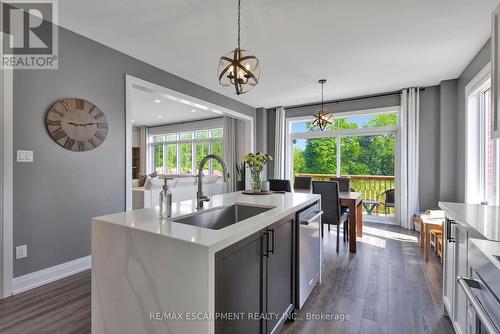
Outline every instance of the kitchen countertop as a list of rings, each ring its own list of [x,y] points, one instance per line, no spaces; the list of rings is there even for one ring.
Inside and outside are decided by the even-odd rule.
[[[500,241],[500,207],[498,206],[481,205],[447,202],[439,202],[439,207],[445,211],[447,217],[452,219],[463,227],[479,234],[487,239],[495,241]]]
[[[196,211],[196,199],[172,203],[172,218],[159,219],[159,207],[142,209],[102,216],[93,218],[93,223],[110,223],[171,238],[188,242],[216,250],[242,239],[320,199],[320,195],[299,193],[290,193],[266,195],[245,195],[239,192],[211,196],[210,201],[205,203],[205,208],[200,211]],[[218,230],[214,230],[175,222],[176,218],[189,216],[223,206],[229,206],[235,204],[244,204],[274,208],[247,219]]]
[[[491,240],[474,239],[470,239],[470,242],[484,254],[489,260],[492,263],[500,270],[500,242],[491,241]]]

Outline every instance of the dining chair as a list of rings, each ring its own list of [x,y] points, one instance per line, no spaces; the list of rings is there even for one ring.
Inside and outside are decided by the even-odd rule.
[[[312,177],[300,176],[296,176],[294,179],[294,189],[297,189],[310,190],[312,186]]]
[[[291,189],[290,180],[280,179],[270,179],[268,180],[269,182],[270,190],[273,191],[280,191],[291,192]]]
[[[330,177],[330,181],[335,181],[339,183],[339,191],[342,192],[347,192],[351,191],[351,178],[349,177]]]
[[[348,212],[342,213],[341,209],[339,191],[339,183],[335,181],[312,181],[313,194],[321,194],[321,199],[323,214],[321,220],[321,235],[323,238],[324,232],[324,224],[328,224],[328,229],[330,232],[330,225],[337,225],[337,240],[336,251],[339,252],[339,245],[340,225],[343,224],[343,238],[344,242],[348,241],[348,232],[349,216]]]
[[[384,200],[380,202],[380,203],[384,205],[384,208],[385,214],[387,217],[387,209],[392,207],[393,209],[395,206],[395,189],[388,189],[382,193],[382,195],[384,198]]]

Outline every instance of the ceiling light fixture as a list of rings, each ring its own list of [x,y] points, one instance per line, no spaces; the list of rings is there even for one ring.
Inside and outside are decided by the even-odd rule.
[[[163,118],[163,116],[161,115],[156,116],[159,118]]]
[[[193,113],[197,111],[193,109],[193,110],[190,111],[193,112]]]
[[[162,101],[158,99],[157,100],[156,98],[155,103],[160,103]]]
[[[234,89],[237,95],[245,93],[257,85],[260,75],[260,71],[259,60],[247,50],[241,49],[241,40],[240,35],[241,27],[241,0],[238,0],[237,33],[237,48],[236,48],[220,58],[218,72],[219,83],[225,88],[232,90]]]
[[[327,112],[326,106],[324,104],[324,84],[326,83],[326,79],[322,79],[318,81],[321,85],[321,104],[319,109],[317,113],[313,115],[314,119],[312,124],[314,125],[312,126],[318,127],[321,131],[325,130],[328,126],[332,124],[331,117],[332,119],[332,114]]]

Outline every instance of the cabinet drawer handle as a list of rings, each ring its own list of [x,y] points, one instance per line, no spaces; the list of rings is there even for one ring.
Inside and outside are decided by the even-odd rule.
[[[275,233],[274,229],[270,229],[269,232],[269,238],[271,242],[271,247],[269,247],[269,252],[273,254],[275,253]],[[272,232],[272,236],[271,238],[271,234]]]
[[[317,212],[314,216],[309,219],[305,221],[300,221],[300,224],[303,225],[308,225],[315,220],[323,215],[324,212],[322,211],[318,211],[320,212]]]
[[[455,221],[450,219],[446,219],[446,225],[447,223],[446,230],[446,237],[449,243],[454,243],[455,241],[456,240],[452,237],[451,230],[451,225],[456,223],[455,222]]]
[[[265,247],[265,249],[263,249],[263,256],[268,257],[269,257],[269,234],[267,231],[263,233],[263,238],[266,238],[264,242],[262,247]]]

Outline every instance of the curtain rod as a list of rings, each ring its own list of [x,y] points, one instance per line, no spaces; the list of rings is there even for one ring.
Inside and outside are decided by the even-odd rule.
[[[146,126],[147,129],[162,127],[167,126],[180,125],[205,121],[219,119],[224,118],[222,117],[213,117],[211,118],[205,118],[191,121],[187,121],[174,123],[166,123],[159,125],[150,126]]]
[[[348,102],[361,100],[368,99],[385,97],[390,96],[400,95],[402,91],[395,91],[391,92],[378,94],[368,95],[358,97],[341,99],[325,101],[324,104],[338,104]],[[319,102],[313,102],[315,103],[301,104],[300,105],[284,106],[285,110],[301,108],[317,106],[321,105],[321,103]],[[419,91],[425,91],[425,88],[419,88]],[[274,109],[277,108],[276,106]]]

